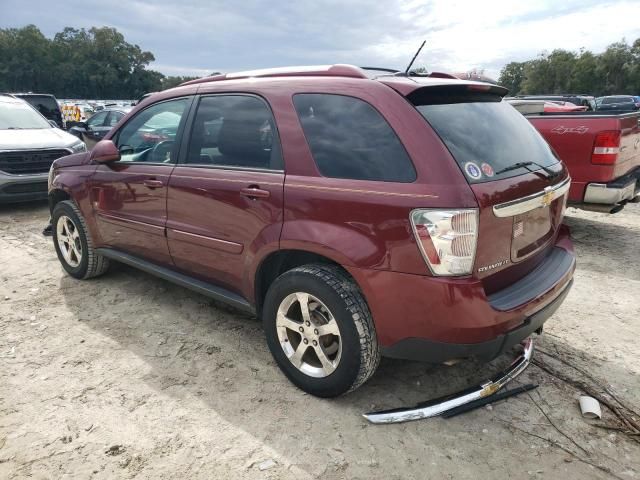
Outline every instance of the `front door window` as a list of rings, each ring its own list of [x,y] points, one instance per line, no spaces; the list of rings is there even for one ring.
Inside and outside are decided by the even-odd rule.
[[[121,153],[121,162],[132,162],[154,164],[171,164],[176,162],[177,148],[176,137],[181,120],[187,109],[190,100],[183,98],[155,104],[140,112],[121,129],[115,138],[115,142]]]

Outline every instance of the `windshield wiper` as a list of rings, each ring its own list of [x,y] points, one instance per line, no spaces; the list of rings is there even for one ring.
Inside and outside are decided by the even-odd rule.
[[[521,168],[524,168],[535,174],[540,172],[527,167],[533,166],[538,167],[548,174],[548,178],[552,178],[557,176],[560,172],[555,172],[549,168],[542,165],[536,162],[530,161],[524,162],[518,162],[510,166],[504,168],[496,172],[495,175],[496,175]]]

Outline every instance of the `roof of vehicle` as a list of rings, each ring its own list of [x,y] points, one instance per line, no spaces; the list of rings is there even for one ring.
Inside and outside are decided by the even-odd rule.
[[[11,94],[6,94],[0,93],[0,102],[4,103],[25,104],[29,105],[27,102],[19,98],[15,97]]]
[[[11,95],[22,97],[49,97],[55,99],[55,96],[51,94],[29,92],[25,93],[11,93]]]
[[[599,97],[600,98],[606,99],[609,98],[617,98],[626,99],[630,98],[633,99],[634,97],[630,95],[607,95],[609,96]]]
[[[477,81],[461,80],[451,75],[439,72],[423,75],[410,74],[408,77],[401,72],[394,72],[381,70],[382,74],[373,77],[362,68],[356,66],[344,64],[329,65],[292,67],[283,67],[215,75],[201,78],[182,83],[178,88],[202,84],[215,84],[219,82],[223,84],[232,80],[236,86],[238,81],[244,81],[254,83],[260,80],[293,80],[297,77],[307,79],[311,77],[333,82],[339,79],[363,81],[376,81],[386,84],[404,95],[408,95],[413,91],[423,87],[454,85],[468,85],[479,90],[486,90],[491,87],[497,93],[506,94],[506,88]]]
[[[591,95],[585,94],[533,94],[529,95],[526,94],[514,95],[514,97],[519,98],[528,98],[532,99],[539,98],[574,98],[572,97],[581,98],[595,98]]]
[[[95,113],[108,112],[113,111],[123,113],[128,113],[135,107],[129,106],[119,106],[113,105],[115,106],[111,106],[103,108],[103,109]]]

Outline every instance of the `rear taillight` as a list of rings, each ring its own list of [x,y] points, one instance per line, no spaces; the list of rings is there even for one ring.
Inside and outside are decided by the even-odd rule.
[[[433,274],[440,276],[467,275],[472,273],[475,257],[478,228],[478,211],[474,209],[445,210],[418,209],[411,212],[411,222],[418,245],[425,260]]]
[[[593,164],[611,165],[616,163],[620,148],[621,133],[618,129],[617,131],[607,131],[599,132],[596,136],[591,160]]]

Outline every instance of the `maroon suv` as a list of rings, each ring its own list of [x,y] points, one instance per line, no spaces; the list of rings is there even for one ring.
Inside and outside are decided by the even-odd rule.
[[[374,373],[381,355],[436,362],[466,357],[493,358],[540,329],[568,294],[575,265],[571,241],[562,222],[570,179],[564,166],[525,118],[502,99],[505,88],[456,79],[384,75],[371,79],[358,67],[337,65],[294,70],[278,69],[204,78],[148,97],[114,127],[91,152],[67,156],[55,162],[50,173],[49,192],[56,252],[67,273],[82,280],[106,272],[110,260],[120,261],[258,315],[263,320],[267,343],[278,365],[294,384],[313,395],[335,396],[357,388]]]

